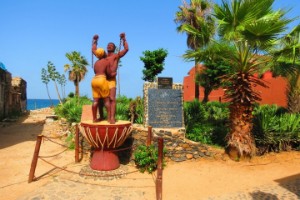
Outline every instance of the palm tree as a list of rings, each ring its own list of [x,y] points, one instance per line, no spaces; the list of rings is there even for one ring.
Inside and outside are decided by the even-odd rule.
[[[271,62],[272,56],[268,52],[269,48],[273,46],[275,41],[278,37],[287,27],[287,24],[292,21],[284,17],[286,12],[282,10],[274,11],[272,7],[274,0],[232,0],[230,4],[222,0],[222,4],[214,6],[214,15],[218,21],[219,27],[219,36],[228,42],[234,49],[223,53],[224,59],[228,61],[232,67],[233,73],[226,75],[223,79],[231,83],[226,89],[226,96],[230,101],[230,131],[226,138],[227,142],[226,151],[232,159],[237,160],[255,155],[256,149],[254,139],[251,133],[253,124],[252,121],[253,116],[252,113],[255,103],[260,99],[260,94],[255,91],[252,86],[255,84],[267,87],[267,85],[259,79],[255,77],[255,74],[270,67],[268,64]]]
[[[51,104],[52,107],[53,105],[53,103],[49,93],[48,83],[50,82],[49,74],[47,70],[44,68],[42,68],[41,75],[42,82],[46,85],[47,93],[48,96]]]
[[[65,98],[65,92],[66,78],[64,74],[60,75],[59,74],[58,80],[57,80],[61,87],[61,90],[62,94],[64,100]]]
[[[78,98],[79,96],[79,84],[81,80],[83,80],[87,72],[88,71],[86,66],[88,65],[87,59],[80,54],[80,52],[79,52],[74,51],[70,53],[66,53],[66,57],[68,58],[71,63],[71,65],[67,64],[64,66],[64,70],[69,72],[69,80],[74,82],[75,88],[75,94]]]
[[[288,78],[289,82],[288,92],[287,96],[288,102],[288,110],[292,113],[300,113],[300,25],[297,25],[294,29],[283,37],[278,41],[278,45],[274,52],[273,52],[275,64],[273,70],[275,74],[279,74],[284,76]],[[291,69],[288,71],[281,69]]]
[[[189,5],[185,0],[183,0],[183,5],[179,7],[179,11],[176,13],[176,17],[174,21],[180,25],[176,28],[178,32],[183,33],[183,32],[187,33],[187,45],[189,49],[195,50],[207,44],[214,33],[214,22],[210,15],[212,2],[205,0],[191,0]],[[198,82],[199,81],[195,80],[195,98],[199,99],[200,96]],[[195,59],[195,78],[197,73],[197,62]]]
[[[62,105],[62,102],[59,91],[57,85],[56,81],[60,78],[60,74],[56,71],[56,68],[52,62],[48,61],[47,68],[49,74],[49,78],[54,82],[55,87],[58,97],[59,100]]]

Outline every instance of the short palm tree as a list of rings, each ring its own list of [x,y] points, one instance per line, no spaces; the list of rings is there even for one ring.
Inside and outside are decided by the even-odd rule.
[[[185,0],[183,0],[183,5],[179,7],[180,11],[176,12],[176,17],[174,21],[180,25],[176,28],[178,32],[183,33],[183,32],[187,33],[187,47],[193,50],[197,50],[198,48],[206,45],[214,34],[215,26],[214,22],[210,14],[211,13],[212,3],[207,0],[191,0],[189,5]],[[195,79],[195,98],[199,99],[199,87],[197,82]],[[197,72],[196,68],[198,64],[195,59],[195,76]]]
[[[78,52],[74,51],[70,53],[66,53],[66,57],[68,58],[71,63],[71,65],[67,64],[64,66],[64,70],[69,72],[69,80],[74,82],[75,88],[75,95],[79,97],[79,84],[81,80],[83,80],[88,70],[87,69],[88,62],[87,62],[86,58],[81,55],[80,52]]]
[[[287,27],[287,24],[292,21],[285,18],[286,11],[281,10],[273,11],[272,6],[274,0],[233,0],[229,3],[223,0],[221,5],[215,5],[214,11],[214,15],[218,21],[219,27],[219,34],[220,38],[226,40],[233,48],[229,51],[223,53],[223,57],[231,65],[233,73],[226,75],[223,79],[231,83],[226,89],[226,96],[230,101],[230,131],[227,136],[227,145],[226,150],[230,157],[236,160],[246,157],[250,157],[256,154],[256,149],[254,139],[251,133],[253,124],[252,119],[253,117],[252,112],[255,104],[260,98],[260,94],[255,91],[252,87],[255,85],[268,86],[254,75],[268,69],[272,56],[268,52],[269,48],[273,46],[275,41],[278,37]]]
[[[289,82],[288,92],[287,96],[288,102],[288,110],[292,113],[300,113],[300,25],[297,25],[292,31],[282,37],[278,42],[278,44],[273,52],[275,64],[274,65],[273,70],[275,74],[279,74],[284,76],[288,78]],[[291,69],[288,71],[285,69]]]

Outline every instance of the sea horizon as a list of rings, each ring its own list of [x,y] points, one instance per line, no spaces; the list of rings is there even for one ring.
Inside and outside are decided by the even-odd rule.
[[[50,99],[52,100],[48,99],[27,99],[27,105],[26,110],[35,110],[49,107],[58,105],[59,104],[59,100],[57,99]]]

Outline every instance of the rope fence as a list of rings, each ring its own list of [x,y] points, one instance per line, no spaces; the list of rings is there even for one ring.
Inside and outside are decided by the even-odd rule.
[[[59,139],[59,137],[53,138],[55,137],[48,137],[41,134],[38,135],[32,160],[29,174],[28,183],[38,180],[35,176],[35,172],[37,165],[39,159],[52,166],[57,169],[70,173],[75,174],[86,176],[103,177],[116,176],[120,176],[135,173],[140,170],[136,170],[120,174],[108,175],[110,174],[90,174],[77,172],[70,170],[66,169],[66,167],[61,167],[54,164],[46,160],[45,158],[49,158],[58,156],[68,150],[68,146],[65,145],[58,142],[54,141],[54,139]],[[162,191],[163,169],[163,151],[164,141],[162,137],[159,137],[157,143],[158,141],[158,154],[157,171],[155,183],[156,189],[156,200],[162,200]],[[53,155],[45,156],[39,156],[42,140],[51,142],[60,146],[65,147],[65,149],[58,153]],[[90,151],[91,149],[84,148],[83,139],[80,141],[79,133],[81,133],[77,125],[76,124],[75,139],[75,164],[81,161],[86,150]],[[146,145],[149,146],[151,145],[153,137],[152,128],[153,127],[149,126],[148,131]],[[113,150],[111,151],[118,152],[137,148],[133,145],[128,146],[130,147],[125,147]],[[81,159],[79,155],[79,154],[81,154]]]

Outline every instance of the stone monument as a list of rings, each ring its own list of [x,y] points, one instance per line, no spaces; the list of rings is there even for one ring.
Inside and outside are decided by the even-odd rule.
[[[183,103],[183,99],[182,84],[173,84],[172,78],[166,77],[159,77],[157,82],[149,82],[144,84],[144,126],[151,126],[154,128],[183,128],[184,126]]]

